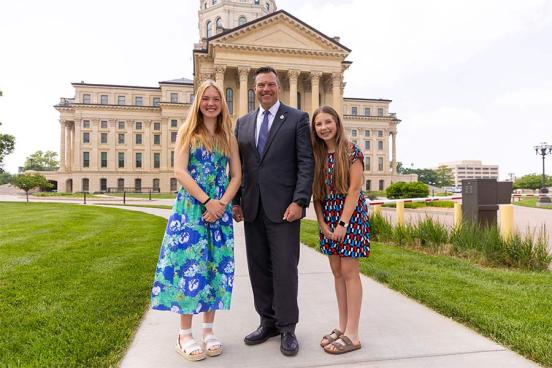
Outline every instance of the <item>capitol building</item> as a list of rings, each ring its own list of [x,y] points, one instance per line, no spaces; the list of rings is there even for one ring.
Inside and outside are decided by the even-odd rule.
[[[194,87],[207,79],[213,79],[223,90],[234,121],[240,116],[258,107],[254,92],[254,70],[261,66],[270,65],[277,70],[281,84],[280,97],[283,103],[310,113],[320,105],[330,105],[342,113],[343,123],[350,139],[362,149],[365,155],[364,190],[383,190],[394,181],[416,181],[415,176],[401,176],[397,174],[396,141],[399,119],[390,110],[391,99],[379,99],[344,97],[344,75],[352,62],[346,59],[352,50],[340,43],[339,37],[330,37],[283,10],[278,10],[274,0],[200,0],[199,5],[199,40],[192,50],[194,69],[188,72],[194,79],[181,78],[159,82],[157,86],[142,86],[83,83],[73,83],[75,96],[61,99],[55,107],[60,115],[60,169],[54,172],[44,172],[47,179],[56,184],[59,192],[91,192],[157,190],[161,192],[176,191],[178,185],[174,173],[174,151],[178,129],[185,120],[194,96]]]

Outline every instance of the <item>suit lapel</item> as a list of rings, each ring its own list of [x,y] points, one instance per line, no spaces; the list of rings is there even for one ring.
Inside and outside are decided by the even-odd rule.
[[[265,148],[261,160],[262,161],[266,155],[274,138],[277,134],[281,127],[287,119],[287,110],[284,104],[280,102],[280,106],[275,117],[271,127]]]
[[[257,117],[259,112],[259,108],[258,107],[255,113],[250,115],[251,116],[247,124],[248,129],[247,133],[247,137],[254,151],[258,161],[261,159],[256,146],[256,141],[255,137],[256,133]]]

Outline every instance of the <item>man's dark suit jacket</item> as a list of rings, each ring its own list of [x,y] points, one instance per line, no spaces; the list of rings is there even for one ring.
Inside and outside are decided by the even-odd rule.
[[[266,215],[271,222],[278,223],[283,222],[284,211],[294,201],[303,207],[303,217],[305,213],[305,208],[309,206],[312,189],[314,163],[310,135],[309,119],[308,114],[285,105],[281,103],[270,130],[268,139],[262,157],[257,150],[255,136],[258,109],[238,119],[236,124],[235,133],[238,141],[242,166],[242,180],[241,189],[234,199],[234,204],[240,204],[244,212],[244,221],[249,222],[254,220],[257,215],[260,201]]]

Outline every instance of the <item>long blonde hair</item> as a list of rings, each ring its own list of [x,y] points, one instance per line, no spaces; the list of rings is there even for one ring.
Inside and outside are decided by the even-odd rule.
[[[347,140],[341,120],[337,112],[331,106],[320,106],[313,114],[311,124],[311,136],[315,165],[313,188],[313,199],[316,201],[322,201],[328,193],[328,189],[326,184],[327,170],[327,161],[328,149],[326,143],[316,134],[315,125],[315,118],[321,113],[326,113],[331,115],[336,124],[336,134],[335,139],[336,149],[334,155],[333,178],[333,185],[337,192],[342,194],[347,193],[349,186],[349,171],[350,167],[351,143]]]
[[[232,131],[232,122],[228,111],[228,107],[223,93],[216,83],[212,80],[206,80],[199,86],[185,123],[179,129],[177,141],[181,149],[187,149],[190,145],[194,147],[201,145],[211,152],[216,150],[227,156],[230,156]],[[215,133],[214,137],[211,137],[204,123],[204,118],[200,108],[200,103],[207,88],[214,87],[220,95],[221,101],[221,112],[217,117]]]

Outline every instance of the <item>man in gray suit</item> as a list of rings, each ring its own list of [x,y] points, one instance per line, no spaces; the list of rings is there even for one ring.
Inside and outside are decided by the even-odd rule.
[[[254,345],[264,342],[272,336],[281,335],[281,353],[289,356],[297,354],[299,347],[295,334],[295,326],[298,321],[298,307],[297,303],[300,219],[305,216],[305,209],[309,206],[312,189],[314,163],[311,144],[308,114],[283,104],[279,100],[280,83],[276,71],[270,67],[261,67],[255,72],[255,92],[260,105],[258,109],[238,119],[235,132],[239,145],[243,176],[241,189],[234,199],[233,216],[237,222],[244,220],[248,265],[256,310],[260,316],[260,326],[253,332],[246,336],[244,340],[247,345]]]

